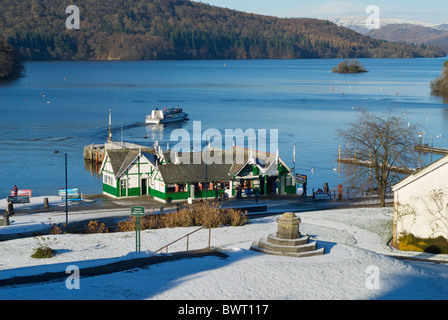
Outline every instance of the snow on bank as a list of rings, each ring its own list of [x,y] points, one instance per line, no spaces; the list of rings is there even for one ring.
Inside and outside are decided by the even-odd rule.
[[[301,232],[318,241],[318,247],[325,246],[324,256],[297,258],[267,255],[249,250],[251,243],[277,230],[276,217],[258,219],[245,226],[212,229],[211,244],[223,250],[229,257],[223,258],[214,256],[180,260],[153,265],[141,269],[82,279],[82,268],[152,254],[156,250],[183,235],[196,229],[196,227],[141,231],[143,253],[135,253],[135,232],[107,234],[50,236],[51,247],[59,252],[53,259],[34,259],[29,256],[38,243],[36,238],[18,239],[0,243],[0,279],[21,275],[39,274],[45,272],[65,271],[66,266],[73,264],[81,268],[80,290],[67,290],[65,280],[51,283],[0,288],[1,299],[231,299],[267,300],[275,299],[446,299],[448,295],[448,267],[443,264],[397,260],[386,255],[395,252],[386,245],[391,236],[392,208],[373,208],[369,209],[347,209],[304,212],[297,215],[302,219]],[[190,249],[204,248],[208,243],[208,230],[202,230],[190,237],[189,242]],[[372,267],[378,271],[379,289],[369,286]],[[186,242],[182,241],[170,247],[169,252],[186,250]]]
[[[65,200],[61,202],[61,198],[58,196],[39,196],[37,197],[30,197],[30,203],[20,204],[16,204],[15,203],[14,208],[25,209],[32,209],[37,206],[42,207],[44,203],[44,199],[47,198],[50,206],[61,207],[61,208],[65,206]],[[2,198],[4,199],[0,199],[0,210],[4,211],[6,209],[7,203],[7,198]],[[72,201],[68,201],[68,205],[70,206],[74,204],[74,202]]]

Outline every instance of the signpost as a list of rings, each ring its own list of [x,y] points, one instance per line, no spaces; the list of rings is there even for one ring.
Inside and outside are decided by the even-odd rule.
[[[19,190],[21,189],[17,190],[17,195],[15,195],[14,191],[12,189],[10,196],[29,196],[30,198],[32,195],[32,190],[30,189]]]
[[[136,241],[136,250],[137,252],[141,251],[141,243],[140,232],[141,226],[140,228],[141,222],[141,218],[145,216],[145,208],[140,206],[133,206],[135,207],[131,207],[131,216],[135,217]]]

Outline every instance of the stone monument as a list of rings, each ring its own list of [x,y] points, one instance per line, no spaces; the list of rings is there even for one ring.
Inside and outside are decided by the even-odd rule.
[[[251,247],[251,249],[257,251],[268,254],[289,256],[296,257],[301,257],[319,255],[324,255],[324,248],[316,249],[316,241],[310,242],[308,236],[301,236],[299,229],[299,225],[301,221],[293,212],[286,212],[277,219],[278,227],[276,234],[271,234],[267,237],[254,242]]]

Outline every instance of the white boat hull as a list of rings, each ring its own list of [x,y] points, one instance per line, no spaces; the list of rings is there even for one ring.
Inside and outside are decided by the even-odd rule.
[[[188,115],[186,113],[182,112],[183,113],[176,114],[175,116],[169,117],[163,117],[159,116],[157,117],[153,117],[150,115],[147,116],[145,122],[147,124],[162,124],[166,123],[177,122],[186,120]]]

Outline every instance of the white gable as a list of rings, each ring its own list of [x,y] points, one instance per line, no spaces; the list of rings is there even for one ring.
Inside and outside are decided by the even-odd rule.
[[[394,239],[396,240],[404,233],[409,233],[422,238],[442,236],[448,239],[448,156],[433,163],[414,174],[404,179],[393,187],[394,195]]]

